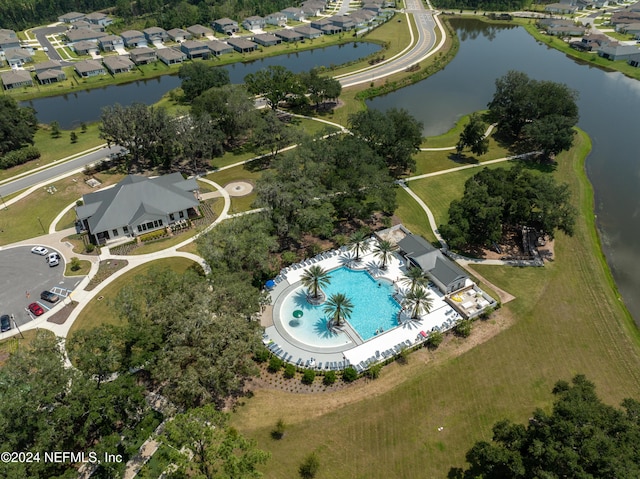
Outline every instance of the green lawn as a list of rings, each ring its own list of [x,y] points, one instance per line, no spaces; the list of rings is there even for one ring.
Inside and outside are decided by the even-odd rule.
[[[406,227],[413,233],[421,235],[430,242],[436,242],[435,236],[430,228],[427,215],[414,199],[402,188],[397,188],[396,196],[398,205],[396,209],[395,214]]]
[[[176,245],[194,236],[198,231],[197,227],[185,232],[171,237],[165,238],[147,243],[133,250],[130,254],[135,255],[141,255],[160,251]]]
[[[137,277],[146,275],[150,269],[156,267],[165,268],[169,268],[178,273],[182,273],[196,264],[192,260],[180,257],[173,257],[155,260],[137,267],[121,276],[108,285],[86,305],[70,329],[69,337],[76,331],[84,329],[89,330],[104,324],[113,324],[117,325],[122,324],[123,320],[115,315],[112,302],[114,301],[122,287],[132,281],[136,281]]]
[[[80,260],[80,268],[76,271],[71,270],[71,263],[69,262],[66,263],[65,276],[84,276],[88,274],[91,268],[91,262],[87,260]]]

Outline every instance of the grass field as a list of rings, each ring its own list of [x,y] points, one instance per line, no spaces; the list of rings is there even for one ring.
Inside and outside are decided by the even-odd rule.
[[[478,267],[478,272],[516,296],[488,321],[475,324],[472,336],[466,340],[449,338],[436,352],[421,350],[411,355],[407,366],[393,365],[385,368],[378,380],[359,383],[340,392],[315,395],[295,395],[272,390],[258,390],[233,416],[233,424],[273,455],[265,470],[265,478],[292,478],[306,455],[313,451],[318,454],[321,466],[318,478],[424,478],[446,477],[451,466],[464,466],[464,454],[476,440],[491,438],[491,426],[502,417],[525,423],[535,407],[549,409],[552,400],[551,389],[558,379],[569,379],[577,373],[583,373],[597,385],[599,394],[608,402],[615,404],[627,396],[640,397],[640,361],[638,333],[618,297],[600,251],[593,223],[593,195],[585,174],[583,160],[590,148],[589,139],[581,133],[572,152],[560,155],[556,177],[570,184],[582,213],[574,237],[558,236],[556,243],[556,259],[544,268]],[[279,418],[288,425],[284,440],[274,442],[269,435]]]

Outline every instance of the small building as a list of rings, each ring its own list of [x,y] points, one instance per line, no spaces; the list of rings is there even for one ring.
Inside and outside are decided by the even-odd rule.
[[[187,28],[187,31],[191,34],[193,38],[212,38],[214,34],[213,30],[209,28],[199,24],[195,24]]]
[[[198,184],[195,179],[184,179],[179,172],[153,178],[130,174],[113,187],[84,195],[82,199],[84,205],[76,207],[76,215],[84,230],[88,232],[90,241],[96,244],[103,244],[112,239],[129,236],[136,236],[143,233],[162,229],[175,223],[196,216],[199,203],[197,199]]]
[[[99,12],[93,12],[84,16],[84,20],[96,25],[103,27],[105,27],[113,23],[113,19],[103,13]]]
[[[84,60],[74,64],[75,71],[80,77],[85,78],[103,75],[107,73],[103,65],[99,62],[95,60]]]
[[[99,49],[97,42],[93,41],[78,41],[80,42],[75,42],[72,46],[75,52],[79,55],[85,55],[89,54],[93,52],[97,52]]]
[[[619,60],[623,60],[627,61],[633,56],[640,53],[640,49],[635,45],[626,45],[611,43],[613,44],[609,44],[601,46],[597,53],[601,57],[614,61]]]
[[[113,35],[108,35],[99,39],[98,43],[101,49],[106,52],[113,51],[120,49],[124,49],[124,41],[121,36]]]
[[[231,19],[225,17],[212,22],[212,26],[214,30],[220,33],[231,35],[239,31],[239,27],[237,22]]]
[[[169,38],[166,30],[162,28],[158,27],[150,27],[143,30],[143,34],[149,43],[160,42],[165,42]]]
[[[97,29],[82,27],[84,28],[72,29],[68,30],[65,34],[68,40],[72,43],[83,41],[92,41],[97,42],[101,38],[107,36],[107,34]]]
[[[242,26],[247,30],[258,30],[263,29],[266,25],[266,20],[262,17],[254,15],[246,18],[242,23]]]
[[[170,40],[179,43],[183,42],[192,38],[192,34],[185,30],[178,28],[173,29],[169,30],[168,29],[167,34]]]
[[[226,42],[236,51],[242,53],[248,53],[253,51],[259,48],[257,44],[251,41],[244,38],[231,38]]]
[[[24,70],[11,70],[9,71],[1,72],[0,75],[3,85],[6,90],[29,86],[33,86],[33,81],[31,75],[28,71]]]
[[[287,19],[286,15],[281,12],[278,12],[269,14],[264,17],[265,21],[265,24],[280,27],[285,27],[287,24]]]
[[[293,42],[300,41],[304,39],[303,35],[296,31],[292,29],[285,29],[279,30],[273,33],[280,38],[285,42]]]
[[[207,59],[210,54],[210,50],[207,44],[203,42],[192,40],[188,40],[180,44],[180,49],[189,59],[193,59],[198,58]]]
[[[630,55],[627,61],[629,65],[636,68],[640,67],[640,53],[636,53],[631,55]]]
[[[115,56],[108,56],[103,58],[103,64],[112,75],[123,73],[130,72],[135,66],[128,56],[122,55],[117,55]]]
[[[70,12],[65,14],[58,17],[58,21],[63,23],[70,24],[71,24],[84,19],[85,18],[85,14],[77,12]]]
[[[48,84],[63,81],[67,78],[62,68],[62,64],[57,60],[50,60],[48,61],[36,64],[34,68],[36,78],[40,84]]]
[[[137,30],[129,30],[121,33],[120,35],[124,41],[124,45],[128,48],[135,48],[140,47],[147,46],[147,42],[146,38],[143,33]]]
[[[322,36],[323,32],[321,30],[314,28],[307,24],[295,28],[294,30],[301,35],[306,39],[314,39]]]
[[[287,21],[303,21],[305,18],[304,14],[301,8],[299,7],[288,7],[290,8],[283,9],[281,13],[282,13],[287,17]]]
[[[4,51],[8,49],[15,48],[20,48],[20,42],[15,31],[7,29],[0,29],[0,51]]]
[[[157,58],[161,61],[167,65],[171,65],[181,63],[187,58],[186,54],[180,50],[171,47],[167,48],[157,49]]]
[[[223,54],[230,53],[234,51],[233,47],[223,42],[216,40],[212,40],[205,43],[209,49],[215,56],[219,56]]]
[[[254,35],[253,40],[256,43],[263,46],[273,46],[281,43],[281,39],[273,34],[267,33],[259,34]]]
[[[148,47],[137,47],[139,48],[132,49],[129,53],[130,59],[137,65],[142,65],[157,61],[157,57],[156,50]]]
[[[20,67],[27,63],[33,62],[33,58],[31,53],[27,50],[22,48],[9,48],[4,53],[5,59],[10,67]]]

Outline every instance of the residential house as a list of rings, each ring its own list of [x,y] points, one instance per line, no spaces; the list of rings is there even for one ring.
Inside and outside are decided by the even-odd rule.
[[[91,60],[85,60],[75,63],[74,66],[76,73],[81,77],[86,78],[96,76],[105,75],[106,71],[103,65],[99,62],[95,60],[89,59]]]
[[[355,28],[355,23],[353,19],[349,16],[341,15],[335,15],[328,18],[335,26],[339,27],[344,31],[351,30]]]
[[[301,35],[306,39],[314,39],[322,36],[323,32],[321,30],[314,28],[307,24],[300,26],[295,28],[294,30]]]
[[[109,72],[114,75],[116,74],[130,72],[135,66],[128,56],[124,55],[117,55],[115,56],[107,56],[103,58],[103,63]]]
[[[99,12],[93,12],[84,16],[84,20],[96,25],[103,27],[105,27],[113,23],[113,19],[103,13]]]
[[[231,38],[226,41],[233,49],[241,53],[247,53],[255,50],[259,47],[257,44],[251,41],[244,38]]]
[[[545,6],[544,10],[549,13],[570,14],[575,14],[579,9],[578,5],[573,5],[566,3],[553,3]]]
[[[20,41],[16,35],[15,31],[7,29],[0,29],[0,51],[4,51],[8,49],[15,48],[20,48]]]
[[[569,26],[551,26],[546,29],[547,33],[550,35],[561,37],[574,36],[581,36],[585,34],[586,30],[585,28],[579,25],[573,25]]]
[[[88,233],[91,241],[96,244],[103,244],[112,239],[129,236],[136,236],[143,233],[162,229],[175,223],[196,215],[199,202],[197,198],[198,185],[195,179],[184,179],[180,173],[174,173],[153,178],[134,175],[128,175],[114,187],[105,189],[84,195],[82,206],[76,206],[76,215],[82,226]]]
[[[195,38],[213,38],[214,34],[213,30],[200,24],[196,24],[191,26],[187,28],[187,32],[188,32]]]
[[[80,42],[75,42],[72,46],[75,52],[79,55],[85,55],[89,54],[93,52],[97,52],[99,48],[97,43],[94,41],[78,41]]]
[[[149,43],[160,42],[165,42],[169,38],[166,30],[162,28],[158,27],[150,27],[143,30],[143,34]]]
[[[170,47],[168,48],[162,48],[157,50],[157,58],[161,61],[167,65],[182,63],[187,57],[185,53],[175,48]]]
[[[273,33],[280,38],[285,42],[293,42],[300,41],[304,39],[303,35],[296,31],[292,29],[285,29],[279,30]]]
[[[4,88],[8,90],[28,86],[33,86],[33,81],[30,72],[23,70],[11,70],[9,71],[1,72],[0,75]]]
[[[626,61],[634,55],[640,53],[640,49],[635,45],[624,45],[617,43],[612,43],[601,46],[597,53],[601,57],[614,61],[619,60],[624,60]]]
[[[287,18],[287,21],[303,21],[305,18],[304,13],[303,13],[301,8],[299,7],[288,7],[290,8],[283,9],[282,12]]]
[[[101,49],[106,52],[113,51],[120,49],[124,49],[124,41],[121,36],[113,35],[108,35],[103,37],[98,40],[98,43]]]
[[[264,33],[262,34],[258,34],[254,35],[253,40],[256,43],[263,46],[273,46],[281,43],[282,40],[278,37],[272,34],[268,33]]]
[[[142,65],[157,61],[157,50],[147,47],[139,47],[129,51],[129,56],[131,60],[137,65]]]
[[[301,5],[301,9],[305,19],[308,19],[313,17],[317,17],[323,12],[324,8],[324,4],[311,1],[313,2],[305,2]]]
[[[65,14],[58,17],[58,21],[64,23],[71,24],[78,21],[82,20],[85,18],[85,14],[77,12],[70,12]]]
[[[63,81],[67,78],[62,68],[62,64],[57,60],[49,60],[49,61],[38,63],[34,66],[35,75],[40,84],[48,84]]]
[[[377,15],[382,11],[382,8],[380,4],[373,3],[369,2],[362,4],[361,10],[365,10],[370,11]]]
[[[242,26],[247,30],[257,30],[262,29],[266,26],[266,21],[263,17],[257,16],[249,16],[242,22]]]
[[[234,48],[226,43],[216,40],[212,40],[205,43],[211,52],[216,56],[220,56],[220,55],[233,52]]]
[[[590,51],[599,49],[600,46],[611,43],[616,43],[611,38],[603,34],[595,34],[591,33],[591,34],[583,36],[580,41],[574,41],[570,43],[570,46],[575,49],[581,51]]]
[[[10,67],[20,67],[27,63],[33,62],[33,58],[31,53],[27,50],[22,48],[9,48],[4,53],[5,59]]]
[[[640,39],[640,22],[636,23],[625,24],[623,28],[621,29],[622,33],[633,35],[635,39]]]
[[[325,34],[331,34],[340,33],[343,29],[341,27],[335,26],[331,20],[327,18],[323,18],[314,20],[310,21],[310,26],[316,29],[320,30]]]
[[[231,19],[225,17],[212,22],[212,26],[214,30],[220,33],[231,35],[239,31],[239,27],[237,22]]]
[[[265,16],[264,18],[267,25],[272,25],[280,27],[285,27],[287,24],[287,16],[281,12],[275,12],[277,13],[272,13]]]
[[[179,43],[183,42],[192,38],[192,34],[184,29],[179,28],[175,28],[167,31],[168,38],[173,41]]]
[[[640,22],[640,12],[628,11],[627,9],[622,11],[618,11],[613,13],[611,17],[610,22],[615,28],[616,31],[621,31],[626,25]]]
[[[192,40],[188,40],[181,43],[180,46],[181,51],[190,59],[200,58],[207,59],[210,53],[210,50],[207,44],[203,42]]]
[[[363,23],[364,24],[368,24],[372,22],[375,18],[376,16],[377,15],[369,10],[360,9],[350,13],[351,18],[352,17],[358,17]]]
[[[96,29],[83,27],[84,28],[72,29],[68,30],[65,34],[69,42],[73,43],[83,41],[92,41],[97,42],[101,38],[107,36],[107,34]]]
[[[124,41],[124,45],[128,48],[135,48],[144,46],[147,47],[147,41],[145,35],[141,32],[137,30],[128,30],[121,33],[120,35]]]
[[[636,53],[631,55],[630,55],[627,61],[629,65],[636,68],[640,67],[640,53]]]

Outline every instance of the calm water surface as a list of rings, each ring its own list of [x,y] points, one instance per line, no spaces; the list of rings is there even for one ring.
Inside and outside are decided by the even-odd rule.
[[[181,81],[176,75],[167,75],[157,78],[120,85],[113,85],[102,88],[80,91],[70,94],[53,97],[36,99],[22,104],[36,108],[39,123],[49,123],[57,120],[62,128],[69,129],[76,127],[83,122],[87,123],[99,120],[102,108],[118,103],[125,106],[137,102],[152,104],[158,101],[167,92],[180,86]],[[296,73],[310,70],[315,67],[339,65],[365,57],[380,50],[380,45],[370,43],[358,42],[275,56],[246,63],[237,63],[221,67],[229,70],[231,83],[242,83],[245,76],[272,65],[281,65]]]
[[[596,199],[595,210],[604,250],[623,299],[636,321],[640,322],[640,189],[640,142],[638,138],[638,113],[640,109],[640,82],[613,72],[607,72],[575,62],[559,52],[539,43],[519,27],[491,26],[472,20],[456,20],[453,24],[461,40],[460,52],[444,70],[417,84],[368,103],[370,107],[384,110],[392,107],[405,108],[424,123],[424,133],[429,136],[441,134],[450,129],[461,116],[485,108],[491,99],[495,89],[495,79],[513,69],[525,72],[532,78],[566,83],[579,92],[580,126],[589,134],[593,142],[593,149],[587,160],[587,173],[594,187]]]

